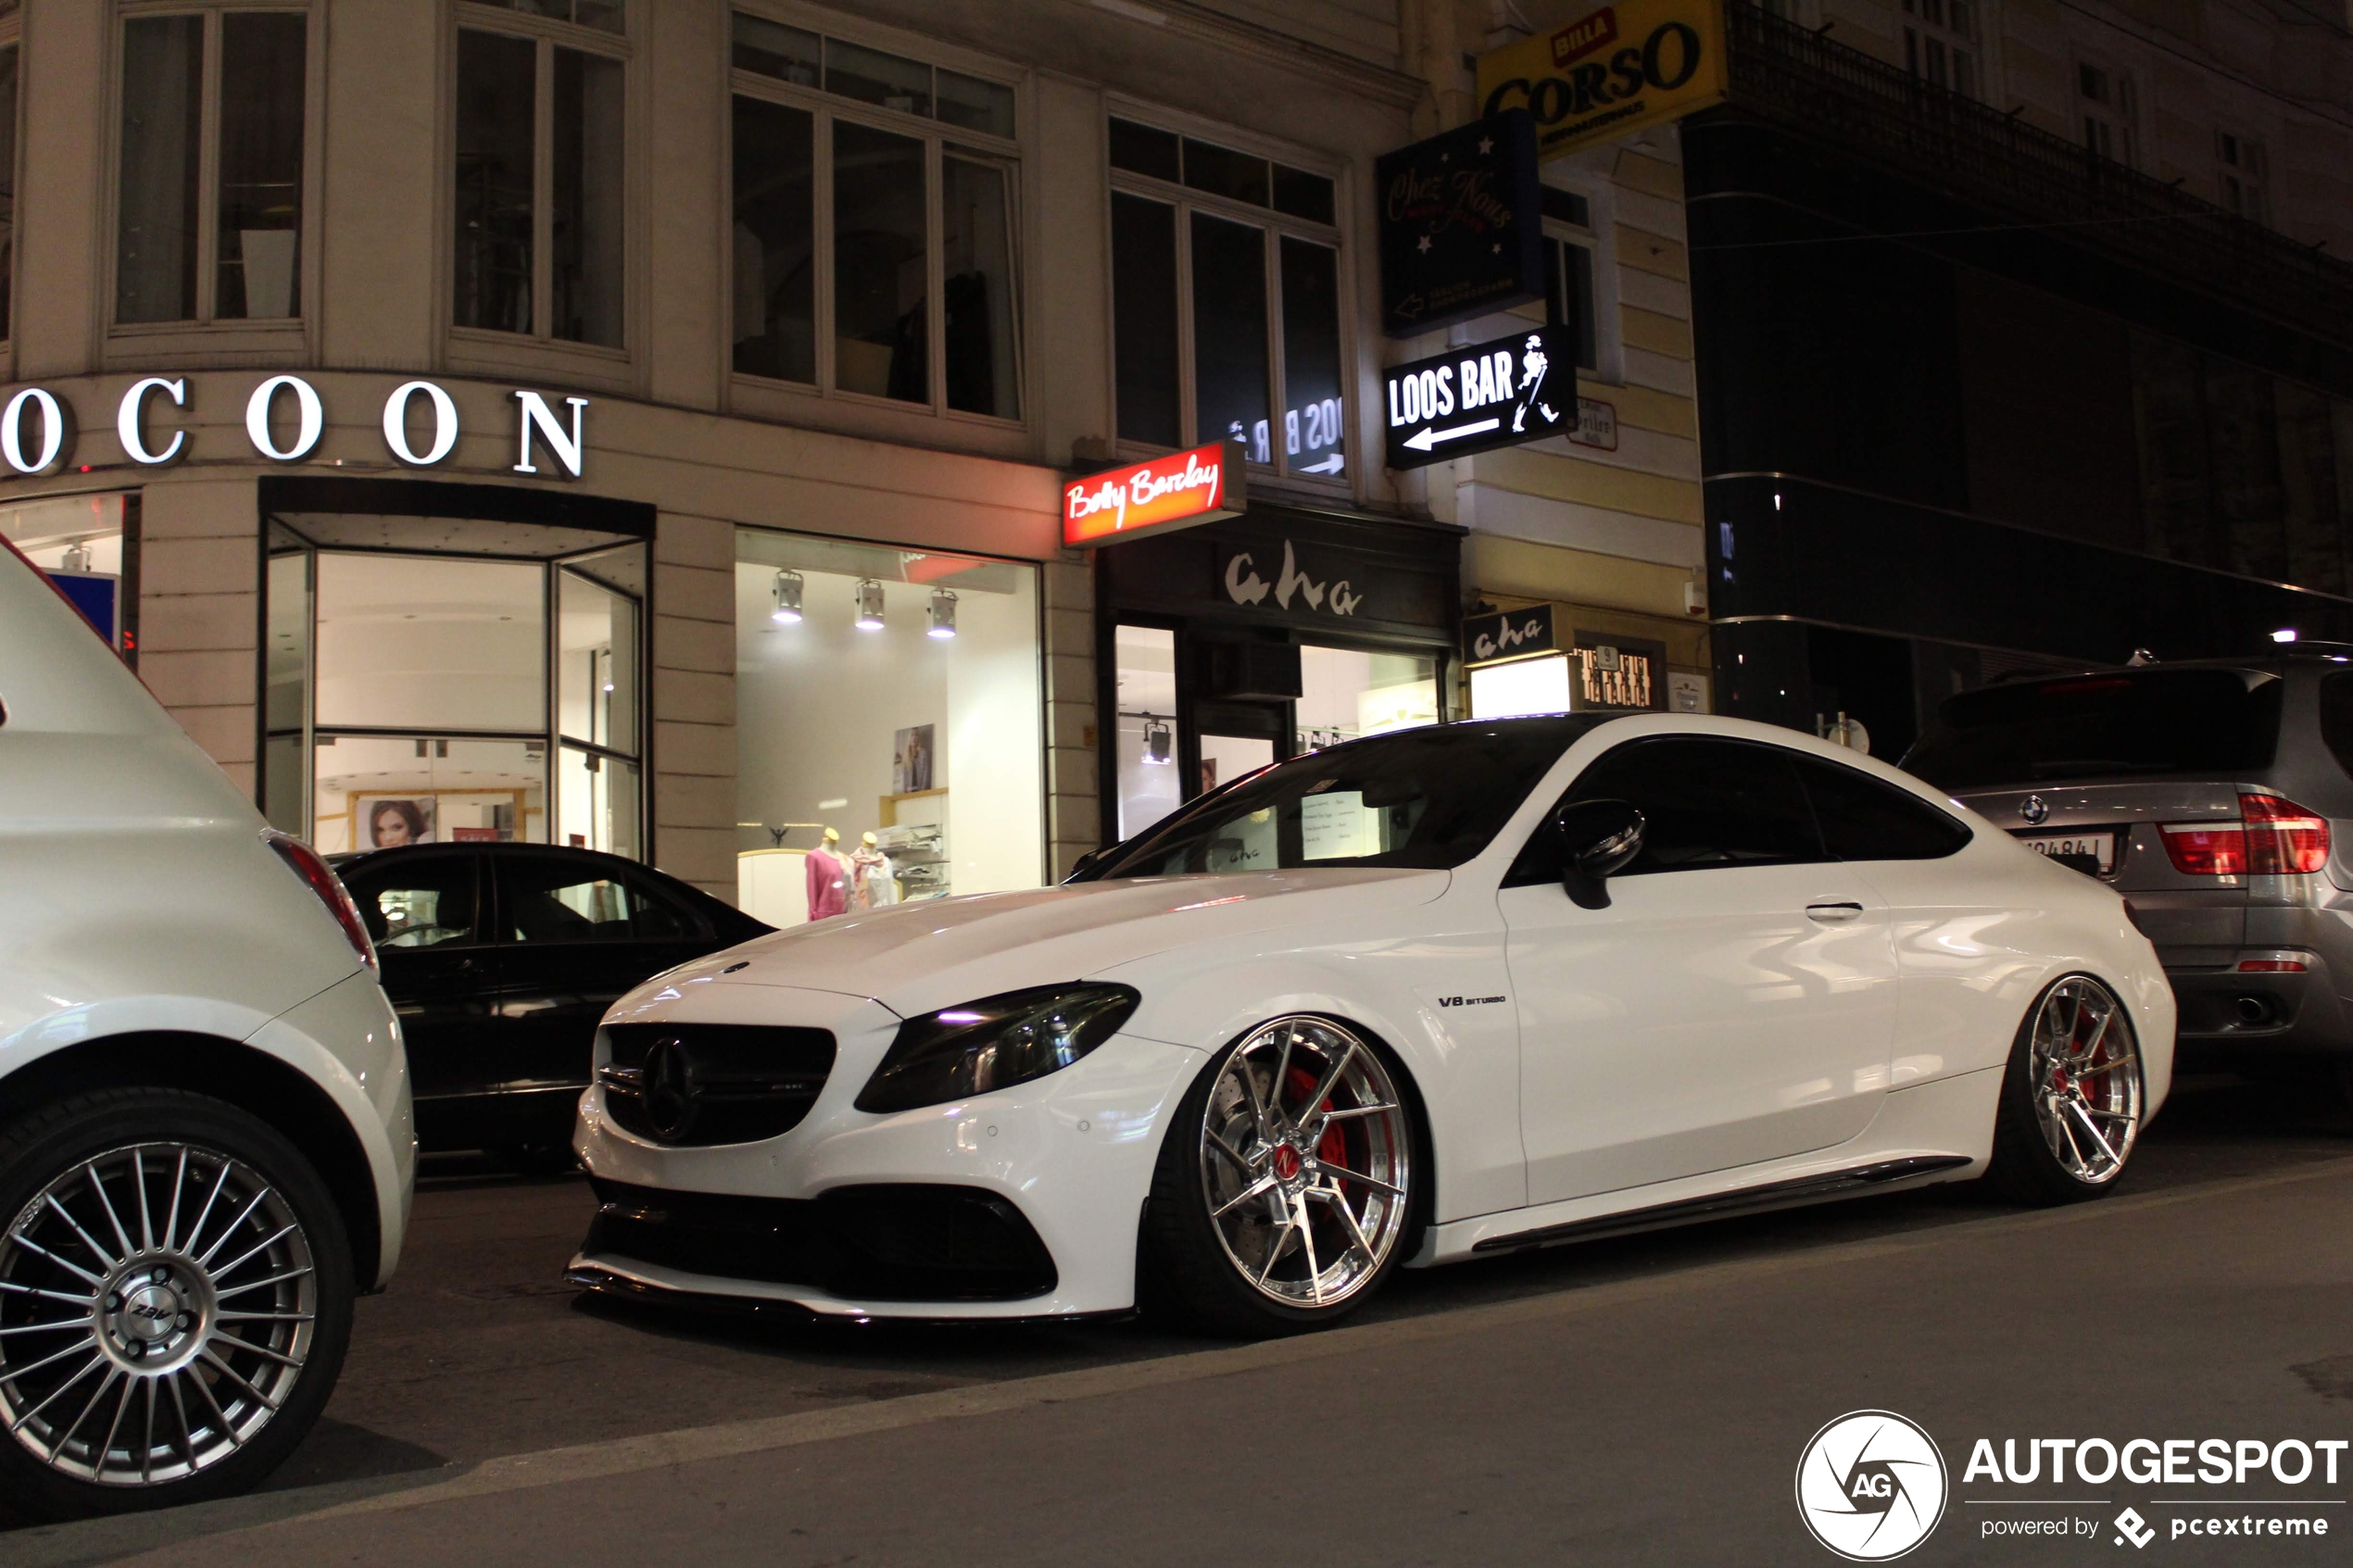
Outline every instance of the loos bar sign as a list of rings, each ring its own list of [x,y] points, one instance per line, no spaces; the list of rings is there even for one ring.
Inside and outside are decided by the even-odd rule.
[[[1725,98],[1727,86],[1721,0],[1621,0],[1565,26],[1489,53],[1478,61],[1478,91],[1486,115],[1525,107],[1535,120],[1540,156],[1548,159],[1656,122],[1673,119]]]
[[[1576,431],[1579,422],[1573,345],[1567,330],[1548,327],[1386,369],[1387,463],[1402,470]]]
[[[1176,530],[1235,515],[1246,508],[1243,459],[1239,442],[1213,444],[1069,482],[1063,487],[1063,543],[1070,546],[1095,546]]]
[[[195,392],[187,377],[145,376],[132,383],[114,408],[114,431],[125,458],[133,465],[157,469],[186,457],[191,432],[171,419],[195,408]],[[255,453],[275,463],[295,463],[313,456],[325,431],[326,410],[319,391],[302,377],[283,373],[264,379],[246,398],[243,423]],[[25,387],[0,407],[0,458],[15,473],[36,476],[57,473],[71,466],[80,428],[71,405],[44,387]],[[443,386],[418,379],[394,387],[381,408],[381,432],[388,454],[404,465],[429,469],[453,454],[460,433],[457,403]],[[560,477],[579,478],[583,470],[585,397],[563,397],[570,418],[560,420],[541,393],[517,389],[517,473],[540,475],[535,450]]]

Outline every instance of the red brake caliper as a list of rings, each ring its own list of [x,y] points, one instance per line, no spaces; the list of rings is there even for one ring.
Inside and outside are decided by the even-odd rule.
[[[1347,1165],[1347,1150],[1342,1126],[1334,1123],[1327,1124],[1316,1146],[1316,1154],[1319,1161]],[[1285,1085],[1290,1093],[1303,1101],[1314,1094],[1317,1086],[1317,1077],[1302,1068],[1293,1065],[1288,1072]],[[1327,1098],[1316,1110],[1331,1110],[1331,1100]],[[1304,1116],[1310,1112],[1303,1107],[1299,1115]]]

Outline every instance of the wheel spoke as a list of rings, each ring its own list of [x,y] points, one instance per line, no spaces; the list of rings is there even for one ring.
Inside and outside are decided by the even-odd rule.
[[[225,1299],[233,1295],[245,1293],[310,1274],[315,1271],[310,1266],[306,1265],[265,1279],[215,1290],[216,1299]]]
[[[1271,1107],[1278,1120],[1278,1129],[1290,1127],[1297,1124],[1283,1109],[1282,1100],[1290,1060],[1297,1039],[1298,1030],[1295,1022],[1288,1027],[1269,1088],[1268,1097]]]
[[[1330,1070],[1308,1103],[1311,1110],[1325,1103],[1353,1060],[1358,1048],[1357,1043],[1352,1039],[1345,1047],[1339,1060]]]
[[[195,1260],[200,1268],[210,1268],[214,1258],[219,1252],[271,1194],[272,1189],[264,1184],[254,1195],[208,1249]],[[212,1271],[217,1273],[226,1273],[226,1269]]]
[[[1389,1196],[1403,1198],[1405,1195],[1402,1189],[1379,1179],[1365,1175],[1327,1160],[1320,1169],[1327,1174],[1344,1181],[1359,1183]]]
[[[172,1185],[170,1201],[161,1245],[164,1250],[172,1250],[177,1237],[177,1226],[185,1182],[189,1151],[184,1145],[179,1148]]]
[[[92,1327],[96,1319],[93,1316],[0,1328],[0,1338],[34,1334],[57,1332],[62,1330]],[[14,1373],[0,1369],[12,1377]]]
[[[287,1322],[305,1323],[316,1321],[315,1314],[307,1312],[217,1312],[213,1321],[220,1323],[254,1322]]]
[[[142,1150],[134,1148],[132,1152],[133,1187],[137,1194],[142,1251],[153,1251],[155,1243],[150,1205],[146,1189]]]
[[[302,1360],[268,1348],[252,1344],[226,1332],[216,1331],[210,1337],[210,1343],[230,1345],[294,1369],[300,1369],[304,1363]]]
[[[105,1188],[94,1163],[85,1166],[89,1183],[112,1229],[121,1245],[123,1257],[129,1257],[133,1249],[128,1235]]]
[[[248,1261],[298,1228],[297,1224],[289,1223],[233,1261],[212,1271],[216,1277],[226,1277]]]
[[[276,1403],[264,1395],[215,1352],[208,1344],[199,1353],[199,1358],[212,1367],[263,1408],[275,1411]]]
[[[1270,1245],[1270,1249],[1264,1267],[1258,1275],[1256,1283],[1261,1288],[1265,1287],[1284,1253],[1290,1239],[1292,1221],[1287,1218],[1282,1220],[1278,1236]]]
[[[1397,1111],[1401,1108],[1393,1103],[1383,1102],[1339,1109],[1325,1112],[1322,1119],[1326,1123],[1354,1119]]]
[[[2120,1164],[2120,1159],[2080,1101],[2069,1100],[2068,1105],[2110,1164]]]
[[[1229,1160],[1247,1180],[1252,1169],[1252,1162],[1233,1148],[1221,1134],[1212,1129],[1205,1129],[1205,1136],[1208,1142]]]
[[[1270,1172],[1243,1191],[1214,1210],[1211,1215],[1212,1220],[1221,1219],[1227,1213],[1248,1202],[1264,1195],[1277,1185],[1276,1177]]]
[[[1304,1200],[1302,1197],[1294,1202],[1295,1224],[1305,1252],[1310,1286],[1315,1305],[1321,1306],[1324,1300],[1320,1265],[1314,1240],[1312,1222],[1307,1213]]]
[[[2114,1015],[2112,1010],[2101,1012],[2093,1033],[2091,1039],[2070,1054],[2075,1061],[2088,1061],[2100,1047]]]
[[[5,1377],[9,1381],[19,1381],[44,1368],[76,1354],[92,1351],[94,1342],[94,1335],[88,1339],[50,1354],[40,1360],[20,1367],[5,1368]]]
[[[220,1430],[233,1448],[242,1448],[243,1439],[205,1379],[192,1364],[181,1370],[199,1394]],[[248,1394],[266,1407],[268,1403],[207,1350],[201,1353],[203,1358],[222,1372],[224,1375],[245,1387]],[[194,1451],[193,1433],[190,1434],[190,1450]]]
[[[147,1378],[141,1380],[144,1390],[145,1411],[144,1435],[140,1454],[140,1478],[143,1486],[151,1482],[156,1434],[156,1421],[158,1402],[157,1386],[161,1379]]]
[[[95,1306],[95,1295],[79,1296],[43,1288],[28,1286],[11,1281],[0,1280],[0,1292],[25,1295],[71,1303]]]
[[[198,1466],[192,1423],[189,1418],[185,1398],[181,1386],[182,1376],[200,1382],[189,1370],[184,1368],[165,1379],[171,1393],[173,1411],[180,1431],[179,1448],[187,1467],[193,1473]]]
[[[121,1381],[120,1393],[105,1436],[95,1450],[92,1464],[93,1476],[102,1474],[139,1385],[143,1382],[152,1384],[152,1379],[141,1380],[126,1374]]]
[[[1350,1235],[1352,1246],[1363,1253],[1368,1263],[1376,1261],[1376,1254],[1366,1239],[1344,1194],[1335,1187],[1327,1188],[1311,1188],[1305,1196],[1324,1198],[1332,1209],[1336,1210]]]
[[[127,1375],[118,1368],[109,1368],[71,1424],[52,1441],[46,1463],[48,1467],[54,1469],[69,1445],[115,1385],[118,1378]],[[101,1449],[93,1466],[94,1472],[103,1467],[104,1452]]]
[[[230,1174],[230,1163],[224,1160],[218,1170],[215,1179],[195,1221],[188,1231],[186,1241],[182,1250],[193,1252],[203,1233],[206,1224],[221,1193],[224,1189]]]
[[[107,1252],[77,1220],[66,1210],[54,1194],[44,1194],[44,1199],[48,1209],[57,1214],[107,1267],[110,1269],[119,1265],[124,1259]]]
[[[47,1396],[19,1417],[9,1429],[12,1434],[19,1432],[52,1403],[81,1382],[89,1373],[104,1363],[105,1358],[101,1353],[86,1346],[78,1348],[86,1350],[92,1359],[75,1373],[73,1376],[51,1391]]]
[[[95,1287],[103,1284],[99,1276],[82,1268],[19,1234],[12,1238],[18,1246],[57,1265]]]
[[[1252,1108],[1253,1124],[1262,1142],[1274,1142],[1268,1119],[1266,1104],[1258,1088],[1255,1077],[1244,1054],[1238,1050],[1227,1069],[1239,1076]]]

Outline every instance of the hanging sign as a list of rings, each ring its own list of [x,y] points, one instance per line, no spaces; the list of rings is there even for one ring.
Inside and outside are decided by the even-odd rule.
[[[1545,296],[1535,122],[1524,108],[1515,108],[1383,156],[1377,162],[1383,330],[1390,337],[1408,337]]]
[[[1720,0],[1621,0],[1568,24],[1483,55],[1478,61],[1478,93],[1487,115],[1525,107],[1533,119],[1541,157],[1548,159],[1648,125],[1671,120],[1724,99],[1728,89]]]
[[[1546,327],[1385,369],[1387,461],[1391,469],[1404,469],[1574,432],[1579,424],[1573,336],[1567,328]]]
[[[1574,633],[1570,711],[1663,711],[1667,709],[1667,651],[1664,642],[1622,637],[1580,631]]]
[[[1067,482],[1063,486],[1063,533],[1064,546],[1085,547],[1112,544],[1148,534],[1165,533],[1238,514],[1245,508],[1244,460],[1239,441],[1215,443]]]
[[[1558,652],[1552,604],[1546,603],[1465,619],[1462,627],[1462,646],[1466,667],[1477,667]]]

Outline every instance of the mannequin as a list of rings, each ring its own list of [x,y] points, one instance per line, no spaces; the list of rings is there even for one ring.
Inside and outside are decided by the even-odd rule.
[[[807,855],[807,885],[810,921],[813,922],[843,913],[847,908],[850,867],[839,855],[840,835],[835,828],[824,828],[821,845]]]
[[[849,902],[852,910],[862,910],[888,905],[897,902],[897,889],[888,859],[879,848],[876,834],[868,832],[862,834],[860,846],[849,857],[850,877]]]

